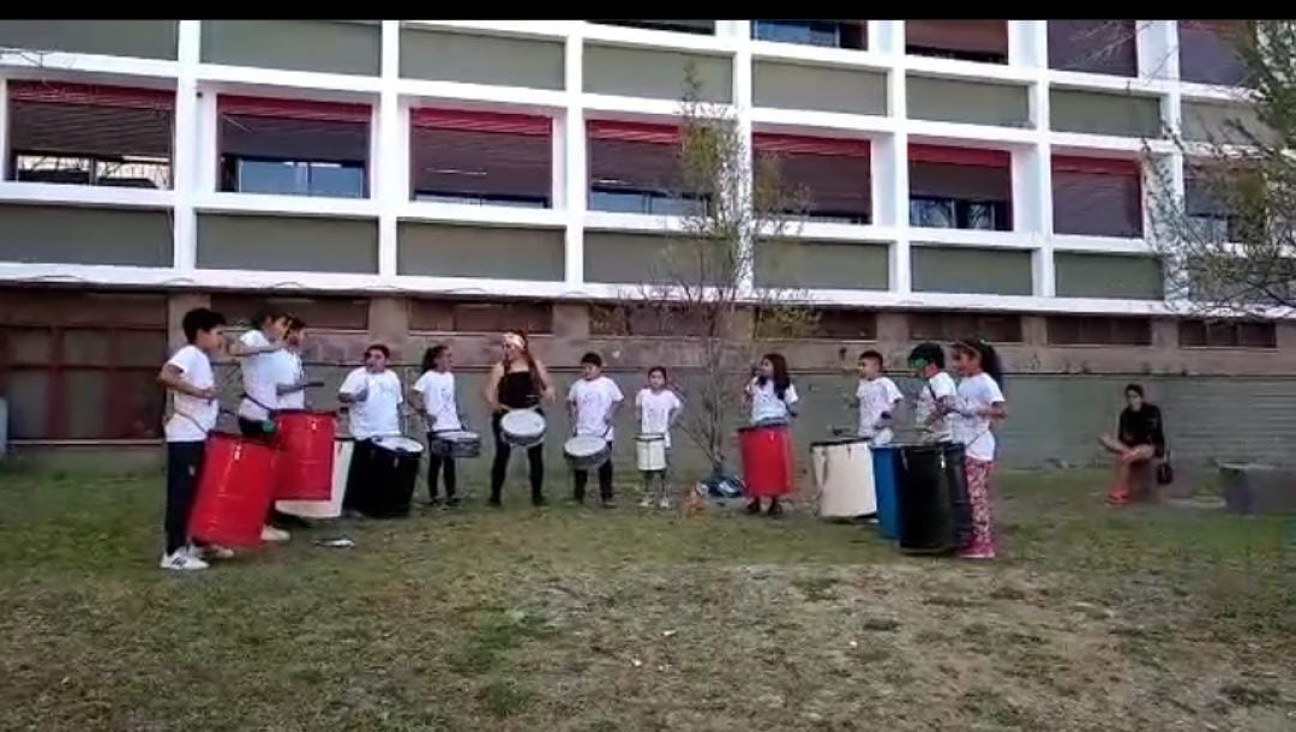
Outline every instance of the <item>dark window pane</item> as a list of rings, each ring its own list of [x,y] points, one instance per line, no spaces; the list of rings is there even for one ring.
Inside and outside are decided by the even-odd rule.
[[[1136,21],[1128,20],[1048,20],[1048,45],[1049,67],[1053,69],[1108,74],[1127,77],[1137,76]]]
[[[910,225],[934,228],[956,228],[956,213],[955,202],[951,199],[917,198],[911,198],[910,205]]]
[[[329,163],[310,163],[308,195],[316,196],[354,198],[363,198],[365,187],[365,172],[363,168]]]

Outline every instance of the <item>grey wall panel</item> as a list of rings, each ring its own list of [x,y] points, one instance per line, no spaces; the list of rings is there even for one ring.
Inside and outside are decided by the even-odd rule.
[[[1159,259],[1151,257],[1055,252],[1056,292],[1058,296],[1139,299],[1161,299],[1164,293],[1162,268]]]
[[[1274,131],[1262,124],[1258,118],[1254,107],[1242,105],[1199,102],[1184,102],[1182,110],[1183,135],[1185,140],[1232,144],[1252,144],[1258,140],[1264,143],[1271,143],[1275,141]]]
[[[377,76],[380,72],[381,26],[375,23],[314,20],[216,20],[202,22],[202,61],[210,63],[280,69]]]
[[[706,101],[729,102],[732,97],[732,64],[728,58],[678,52],[595,45],[586,45],[584,52],[584,91],[593,93],[654,98],[681,99],[686,91],[686,65],[691,61],[695,66],[700,85],[699,96]]]
[[[0,20],[0,46],[45,51],[54,51],[161,59],[177,59],[178,20]]]
[[[377,274],[377,221],[367,220],[277,216],[247,216],[199,213],[198,218],[197,266],[201,268]]]
[[[556,90],[564,88],[564,46],[562,42],[436,31],[402,29],[400,71],[401,77],[483,84],[507,85]]]
[[[446,225],[400,222],[399,229],[398,271],[402,275],[469,277],[488,277],[508,279],[559,281],[564,280],[564,233],[559,230],[536,230]]]
[[[755,255],[755,281],[758,286],[799,289],[806,288],[868,290],[887,290],[889,281],[889,254],[888,245],[838,242],[815,242],[791,240],[758,242]]]
[[[585,236],[585,280],[589,282],[620,284],[699,282],[705,272],[718,272],[723,259],[717,254],[698,256],[696,247],[705,245],[693,240],[646,234],[625,234],[605,232],[587,232]]]
[[[1028,90],[1026,86],[925,77],[909,74],[907,78],[907,92],[908,118],[915,119],[1016,127],[1030,127]]]
[[[756,106],[790,109],[803,109],[882,116],[887,114],[886,76],[882,73],[857,69],[828,68],[757,60],[754,71],[754,102]]]
[[[0,261],[31,263],[104,264],[154,267],[170,267],[173,263],[172,215],[166,211],[0,204]]]
[[[1050,125],[1053,130],[1070,132],[1140,137],[1155,137],[1161,135],[1160,105],[1157,99],[1126,94],[1057,89],[1051,89],[1050,94]]]
[[[971,248],[967,247],[944,247],[914,246],[911,255],[913,290],[921,292],[970,293],[979,294],[1032,295],[1031,255],[1028,251]]]

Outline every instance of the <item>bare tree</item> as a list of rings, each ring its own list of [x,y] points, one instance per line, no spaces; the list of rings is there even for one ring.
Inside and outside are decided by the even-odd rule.
[[[726,465],[726,446],[743,409],[741,385],[764,339],[798,337],[817,317],[801,292],[759,281],[779,269],[772,243],[792,233],[800,220],[805,193],[782,184],[776,159],[754,161],[745,135],[728,107],[704,101],[694,68],[686,71],[686,90],[681,104],[678,179],[670,183],[672,198],[685,204],[679,229],[639,286],[638,307],[652,316],[660,332],[686,336],[695,378],[680,386],[687,406],[680,427],[719,472]]]
[[[1177,194],[1174,170],[1150,151],[1152,230],[1150,238],[1154,248],[1163,259],[1172,302],[1201,315],[1275,317],[1291,314],[1296,306],[1296,160],[1291,156],[1296,147],[1296,22],[1275,20],[1240,23],[1227,33],[1243,65],[1245,81],[1234,90],[1227,115],[1189,117],[1184,124],[1193,128],[1190,141],[1183,133],[1172,138],[1185,161],[1183,198]],[[1224,104],[1204,108],[1225,109]]]

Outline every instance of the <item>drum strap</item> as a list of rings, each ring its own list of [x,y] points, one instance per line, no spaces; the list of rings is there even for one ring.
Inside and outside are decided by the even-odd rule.
[[[173,410],[173,414],[184,418],[191,422],[196,427],[206,436],[210,433],[209,429],[203,427],[198,421],[198,420],[191,415],[181,410]]]
[[[270,407],[264,404],[244,391],[241,396],[247,399],[258,406],[267,411],[268,419],[272,419],[276,416],[278,409]]]

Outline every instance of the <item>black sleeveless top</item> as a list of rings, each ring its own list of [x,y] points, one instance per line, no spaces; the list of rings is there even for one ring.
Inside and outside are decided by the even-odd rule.
[[[540,394],[531,371],[517,371],[513,372],[506,372],[500,380],[498,388],[498,402],[507,407],[516,409],[536,406],[540,400]]]

